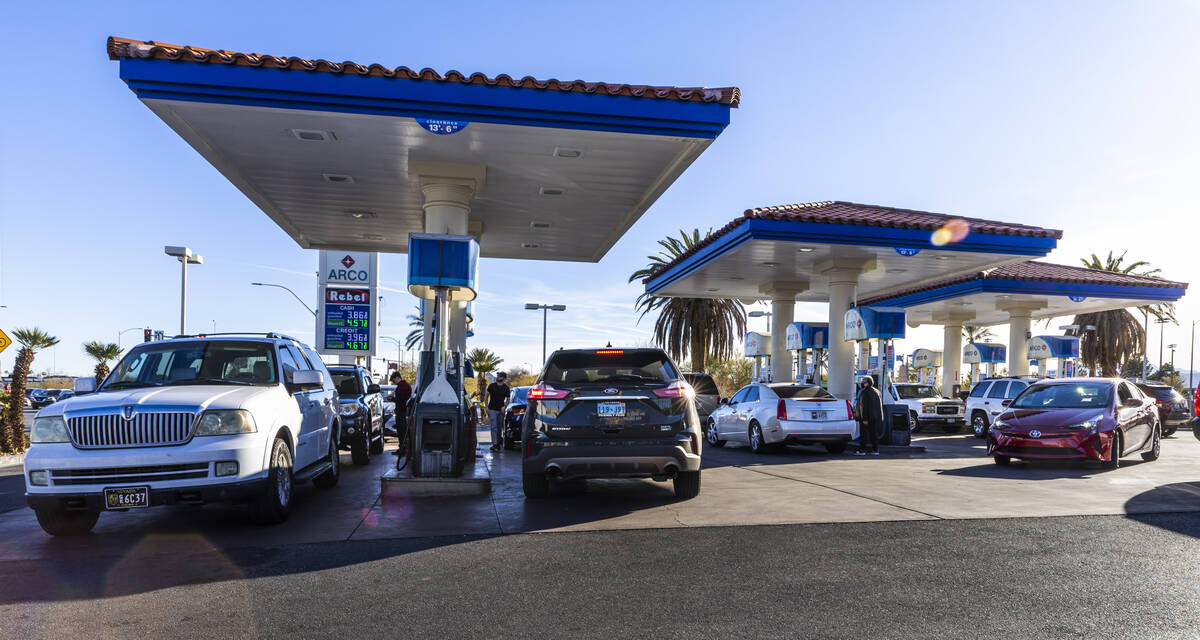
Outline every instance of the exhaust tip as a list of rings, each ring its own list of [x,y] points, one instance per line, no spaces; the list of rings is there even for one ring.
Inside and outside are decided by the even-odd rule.
[[[674,479],[678,474],[678,468],[675,464],[671,464],[664,467],[664,472],[668,479]]]
[[[550,465],[544,470],[548,478],[555,479],[561,477],[563,471],[556,465]]]

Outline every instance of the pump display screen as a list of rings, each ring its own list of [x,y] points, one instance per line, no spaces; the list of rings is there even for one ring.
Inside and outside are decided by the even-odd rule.
[[[371,317],[370,292],[366,289],[327,288],[325,293],[324,318],[324,349],[370,352],[370,327]]]

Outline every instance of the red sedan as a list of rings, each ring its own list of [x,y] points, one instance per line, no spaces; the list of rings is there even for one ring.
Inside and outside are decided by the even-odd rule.
[[[1120,379],[1094,378],[1070,378],[1057,380],[1044,380],[1030,386],[1013,400],[993,424],[989,432],[988,453],[998,465],[1008,465],[1012,459],[1088,459],[1101,461],[1107,468],[1116,468],[1122,456],[1140,453],[1145,460],[1156,460],[1160,453],[1161,423],[1155,402],[1130,383]]]

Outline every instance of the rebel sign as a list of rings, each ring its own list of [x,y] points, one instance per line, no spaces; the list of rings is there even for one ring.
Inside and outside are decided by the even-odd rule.
[[[371,296],[369,291],[365,289],[351,289],[327,288],[325,292],[326,303],[335,304],[370,304],[371,300]]]

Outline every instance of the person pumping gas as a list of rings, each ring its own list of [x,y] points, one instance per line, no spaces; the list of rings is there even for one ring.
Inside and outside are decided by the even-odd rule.
[[[855,455],[861,456],[870,455],[879,456],[879,433],[882,429],[884,417],[883,411],[882,398],[878,390],[874,386],[874,378],[866,377],[862,381],[860,390],[854,405],[854,417],[860,424],[859,448]],[[868,453],[868,440],[870,448]]]

